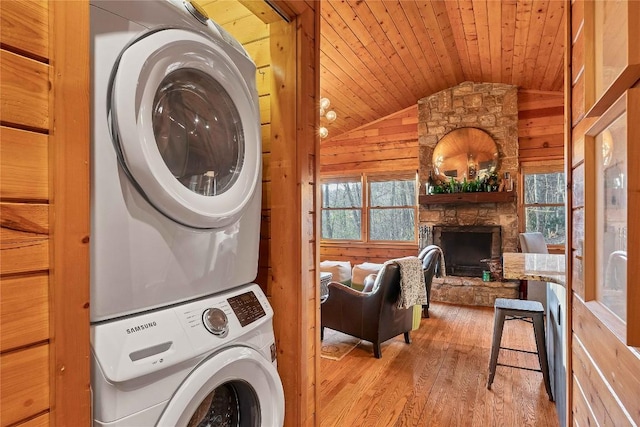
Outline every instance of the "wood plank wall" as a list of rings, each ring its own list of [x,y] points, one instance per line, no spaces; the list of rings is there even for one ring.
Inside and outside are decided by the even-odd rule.
[[[321,141],[320,146],[320,173],[322,178],[339,175],[364,173],[371,174],[390,172],[416,172],[419,168],[418,130],[417,132],[418,114],[417,104],[347,133]],[[390,259],[413,255],[417,255],[418,244],[403,245],[393,244],[344,243],[322,242],[320,248],[320,260],[349,260],[354,265],[366,262],[383,263]]]
[[[90,425],[89,366],[89,192],[89,15],[88,2],[27,1],[1,2],[0,107],[0,206],[1,210],[0,251],[2,258],[0,270],[1,299],[0,304],[0,387],[1,427],[26,421],[30,425]]]
[[[562,92],[550,92],[534,90],[520,89],[518,93],[518,114],[519,162],[555,159],[564,159],[564,96]]]
[[[574,425],[610,425],[621,426],[640,424],[640,365],[640,355],[637,350],[626,346],[619,336],[604,320],[612,315],[594,300],[594,291],[588,287],[588,279],[594,275],[592,262],[585,262],[584,246],[587,241],[597,244],[592,228],[585,223],[585,193],[594,191],[594,179],[585,168],[585,157],[589,161],[595,155],[594,149],[585,142],[585,133],[597,118],[585,118],[585,114],[595,101],[593,88],[591,84],[595,59],[590,48],[595,41],[593,23],[593,2],[586,0],[573,0],[571,4],[569,21],[571,49],[570,54],[571,62],[567,75],[571,81],[569,96],[571,100],[570,123],[570,154],[566,161],[571,177],[572,200],[570,217],[571,235],[571,246],[568,252],[572,304],[571,389],[569,402]],[[629,245],[638,245],[638,241],[629,241]]]

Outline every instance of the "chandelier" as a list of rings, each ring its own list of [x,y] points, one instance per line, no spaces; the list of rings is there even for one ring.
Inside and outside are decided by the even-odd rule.
[[[336,112],[332,110],[329,110],[330,104],[330,100],[327,98],[320,98],[320,118],[321,124],[324,120],[324,122],[330,123],[336,120],[337,116]],[[325,138],[328,136],[329,132],[325,125],[321,125],[319,129],[319,134],[321,138]]]

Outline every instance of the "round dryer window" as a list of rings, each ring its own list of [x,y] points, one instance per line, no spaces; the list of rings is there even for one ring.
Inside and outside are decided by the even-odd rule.
[[[156,142],[162,158],[173,175],[186,187],[193,192],[206,196],[213,196],[224,193],[234,184],[242,167],[245,145],[241,118],[236,106],[224,87],[209,75],[196,69],[179,69],[168,74],[161,83],[154,98],[153,117],[153,128]]]
[[[215,228],[229,225],[238,219],[254,194],[259,194],[261,177],[261,152],[260,121],[255,80],[255,65],[233,47],[221,45],[201,34],[179,29],[167,29],[145,35],[124,50],[116,67],[112,83],[109,110],[112,122],[112,130],[122,167],[141,193],[155,208],[174,221],[195,228]]]

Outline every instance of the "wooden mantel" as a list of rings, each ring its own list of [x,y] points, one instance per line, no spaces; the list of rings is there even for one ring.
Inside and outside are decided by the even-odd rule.
[[[428,195],[419,195],[419,201],[420,205],[447,204],[487,203],[499,203],[512,202],[516,200],[516,194],[515,190],[510,192],[472,192],[452,193]]]

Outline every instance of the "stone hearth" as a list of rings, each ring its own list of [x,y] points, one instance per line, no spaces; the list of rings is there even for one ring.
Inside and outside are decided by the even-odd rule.
[[[463,277],[447,276],[433,279],[431,291],[431,300],[435,301],[466,305],[493,306],[494,302],[496,298],[518,298],[519,294],[519,281],[512,281],[498,282],[494,281],[486,282],[479,278],[469,277]]]
[[[421,182],[425,182],[432,167],[433,149],[441,138],[453,130],[463,127],[472,127],[484,130],[495,140],[499,152],[498,173],[501,177],[508,171],[516,182],[518,167],[518,124],[517,87],[507,84],[466,82],[434,94],[418,101],[419,120],[418,129],[420,152],[420,165],[419,174]],[[502,203],[474,203],[453,205],[443,204],[420,205],[419,218],[421,230],[427,230],[426,244],[433,244],[432,233],[434,225],[447,226],[501,226],[502,252],[516,252],[518,243],[517,204],[513,201]],[[519,282],[483,282],[480,278],[447,276],[443,278],[434,278],[431,296],[432,300],[459,304],[492,306],[497,297],[515,298],[519,295]]]

